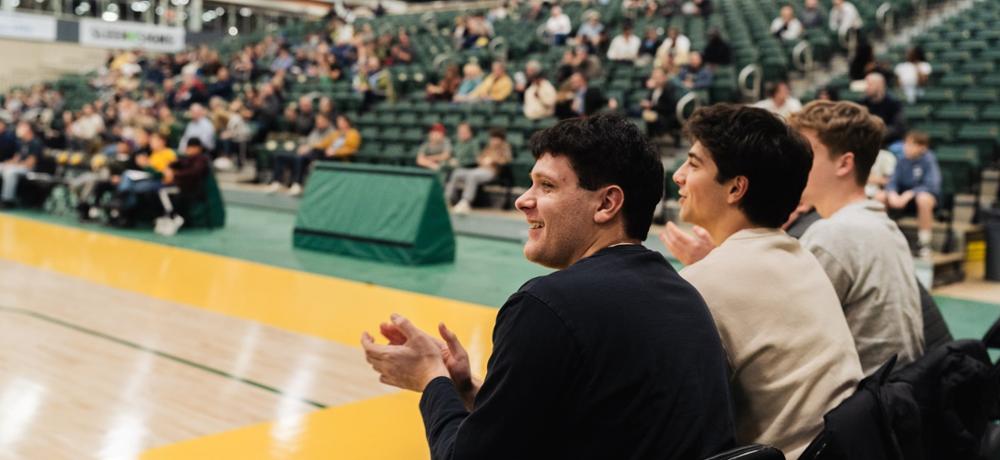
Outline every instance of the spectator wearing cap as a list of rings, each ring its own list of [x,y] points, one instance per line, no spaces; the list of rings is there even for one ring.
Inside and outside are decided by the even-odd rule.
[[[477,158],[477,166],[473,168],[460,168],[454,171],[446,186],[445,197],[449,202],[457,187],[461,184],[463,188],[462,197],[452,210],[457,214],[464,214],[468,213],[476,196],[478,187],[496,179],[501,168],[512,161],[511,147],[506,140],[506,134],[503,129],[495,128],[490,131],[487,145],[481,152]]]
[[[607,59],[620,62],[633,62],[638,58],[640,49],[642,45],[642,40],[633,33],[633,27],[631,22],[626,22],[623,26],[623,30],[621,34],[617,36],[612,40],[607,53]]]
[[[451,142],[446,135],[446,129],[444,125],[440,123],[435,123],[429,130],[427,139],[419,148],[417,152],[416,164],[423,168],[438,171],[449,162],[452,156],[453,150]]]

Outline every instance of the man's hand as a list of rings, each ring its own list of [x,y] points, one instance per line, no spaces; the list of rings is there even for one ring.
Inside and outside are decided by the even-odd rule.
[[[441,348],[434,338],[417,328],[407,319],[397,314],[393,314],[391,325],[395,330],[389,333],[390,344],[386,345],[376,344],[371,336],[366,332],[362,334],[361,343],[365,351],[366,359],[380,375],[380,381],[385,384],[415,391],[422,392],[430,381],[441,376],[449,377],[449,373],[441,353]]]
[[[163,173],[162,183],[167,184],[173,184],[175,175],[173,170],[169,168],[167,168]]]
[[[663,232],[660,233],[659,238],[673,255],[676,258],[685,265],[690,265],[699,261],[709,254],[715,247],[708,232],[705,229],[698,226],[693,226],[693,235],[683,231],[671,222],[668,222]]]
[[[439,349],[444,364],[467,409],[471,411],[475,397],[481,385],[481,381],[473,377],[471,373],[471,367],[468,354],[455,334],[446,327],[443,322],[439,326],[439,332],[443,340],[434,339]],[[408,341],[406,336],[394,323],[381,323],[380,328],[381,334],[388,340],[390,345],[403,345]]]

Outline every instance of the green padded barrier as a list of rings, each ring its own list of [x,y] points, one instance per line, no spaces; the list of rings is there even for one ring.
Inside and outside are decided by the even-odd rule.
[[[293,235],[293,242],[296,247],[328,252],[377,261],[409,265],[420,265],[453,262],[455,258],[455,238],[445,203],[441,183],[436,173],[424,169],[378,165],[358,165],[328,162],[319,162],[311,174],[300,205]]]

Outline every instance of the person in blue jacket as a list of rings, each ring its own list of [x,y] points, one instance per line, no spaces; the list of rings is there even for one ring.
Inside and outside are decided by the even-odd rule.
[[[890,150],[897,155],[898,159],[895,170],[884,191],[877,196],[889,209],[904,210],[904,212],[916,212],[918,221],[918,244],[921,257],[929,257],[935,208],[941,197],[941,174],[939,164],[930,146],[929,136],[925,133],[917,131],[909,131],[903,141],[890,146]]]

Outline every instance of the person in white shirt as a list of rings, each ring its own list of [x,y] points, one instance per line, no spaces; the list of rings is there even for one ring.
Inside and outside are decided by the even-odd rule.
[[[526,118],[531,119],[539,119],[553,116],[557,97],[557,92],[554,86],[544,77],[540,63],[538,61],[532,60],[527,63],[525,69],[525,77],[526,83],[518,83],[516,90],[523,91],[524,98],[523,111]]]
[[[783,81],[776,82],[770,92],[770,97],[757,102],[754,107],[762,108],[779,115],[786,120],[792,114],[802,110],[802,103],[797,99],[791,96],[791,92],[788,83]]]
[[[915,47],[908,50],[905,62],[900,63],[895,67],[894,72],[908,103],[914,103],[920,93],[920,87],[926,84],[932,72],[932,66],[925,60],[923,52],[919,47]]]
[[[640,48],[642,44],[641,39],[633,33],[633,27],[631,23],[626,21],[623,27],[622,34],[617,36],[611,41],[607,54],[608,59],[614,61],[621,61],[634,62],[638,57]]]
[[[858,29],[862,27],[862,20],[860,14],[855,6],[851,3],[845,0],[833,0],[833,5],[830,12],[829,21],[829,28],[833,31],[839,34],[845,34],[847,30],[854,29]]]
[[[577,45],[585,45],[592,49],[597,49],[601,43],[605,27],[600,21],[600,15],[595,11],[590,11],[586,13],[586,21],[581,25],[577,31],[576,37]]]
[[[557,5],[552,7],[549,19],[545,22],[545,30],[548,35],[552,39],[554,44],[558,46],[565,44],[566,39],[572,31],[572,26],[570,18],[562,12],[561,7]]]
[[[803,29],[802,23],[795,17],[794,8],[790,5],[786,5],[781,8],[779,17],[775,18],[771,23],[770,30],[772,34],[786,42],[795,41],[801,36]]]
[[[677,27],[671,27],[668,31],[668,35],[658,49],[655,56],[654,65],[658,67],[662,67],[666,65],[677,67],[687,64],[691,45],[690,41],[686,36],[682,35]]]

